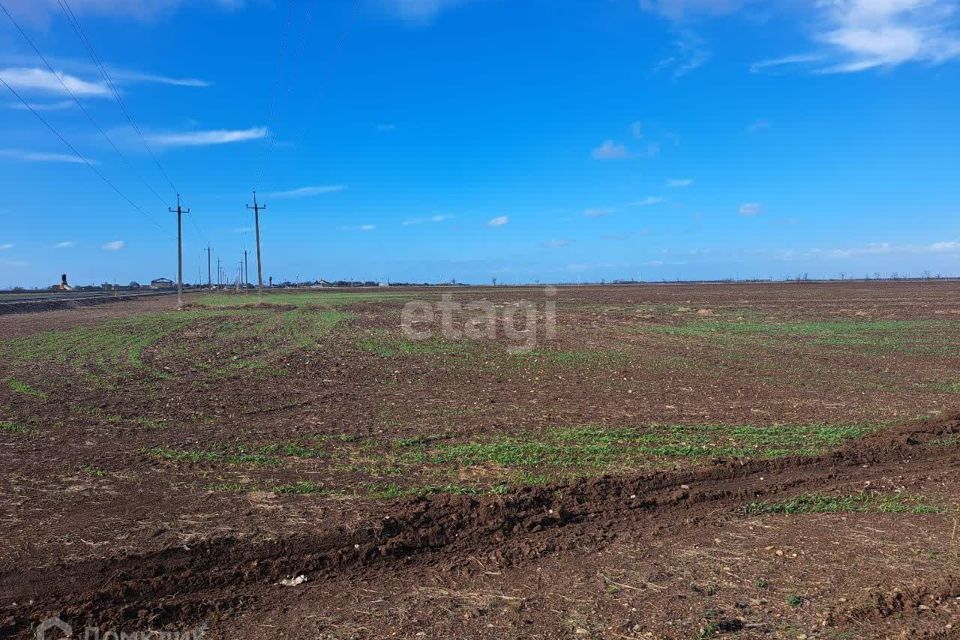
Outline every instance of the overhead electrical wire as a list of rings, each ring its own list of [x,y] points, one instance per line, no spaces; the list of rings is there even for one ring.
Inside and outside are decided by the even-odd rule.
[[[175,195],[181,194],[151,147],[141,129],[127,107],[109,73],[83,29],[81,23],[69,4],[69,0],[56,0],[62,12],[86,50],[91,60],[99,72],[110,91],[112,96],[161,174]],[[194,214],[187,217],[196,231],[205,241],[210,241],[196,221]]]
[[[179,192],[170,177],[157,158],[142,132],[127,108],[120,95],[120,94],[89,40],[86,36],[79,21],[66,0],[57,0],[62,12],[85,48],[118,105],[166,181],[175,195]]]
[[[165,229],[142,208],[133,201],[100,171],[89,159],[84,156],[48,121],[17,91],[0,75],[0,82],[35,116],[81,161],[134,209],[158,228],[165,231]]]
[[[124,161],[137,178],[142,182],[165,207],[169,206],[169,201],[165,200],[142,175],[136,169],[127,157],[118,147],[110,137],[97,122],[65,81],[60,73],[56,71],[34,42],[27,34],[5,6],[0,1],[0,8],[51,73],[58,81],[64,90],[76,104],[94,127],[113,149]]]
[[[328,84],[334,68],[342,55],[344,45],[360,14],[361,0],[354,0],[350,11],[336,38],[333,49],[320,69],[319,80],[314,86],[324,90]],[[290,28],[291,10],[295,2],[288,0],[288,11],[278,53],[277,66],[274,76],[276,78],[275,89],[271,94],[271,102],[269,108],[268,125],[273,125],[277,115],[276,96],[287,97],[292,89],[287,68],[285,92],[279,91],[279,86],[285,75],[280,73],[288,58],[288,41],[287,32]],[[270,126],[268,137],[263,146],[257,174],[254,184],[259,188],[266,177],[272,155],[268,153],[276,148],[276,134],[274,126]],[[303,20],[298,21],[301,28],[297,54],[301,57],[306,45],[306,29],[313,21],[312,4],[306,2],[306,13]],[[299,136],[295,139],[303,139],[306,128],[306,121],[300,117]],[[317,101],[314,97],[311,107],[316,105]],[[286,107],[286,100],[280,106]]]

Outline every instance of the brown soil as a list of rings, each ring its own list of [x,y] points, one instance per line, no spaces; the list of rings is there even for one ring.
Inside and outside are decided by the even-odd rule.
[[[271,360],[291,375],[272,378],[223,382],[204,378],[197,361],[219,362],[223,354],[203,351],[219,325],[203,319],[173,339],[191,359],[166,358],[163,343],[143,353],[145,363],[171,376],[131,381],[113,392],[87,387],[50,362],[2,373],[46,387],[43,399],[3,392],[9,410],[40,415],[51,424],[29,438],[0,435],[5,497],[0,515],[0,637],[29,638],[39,621],[57,614],[78,629],[177,630],[208,624],[207,638],[561,638],[801,638],[960,638],[960,550],[956,514],[960,448],[938,444],[960,437],[960,418],[951,417],[949,393],[917,390],[916,384],[952,380],[960,370],[959,355],[914,353],[875,356],[806,344],[747,345],[744,360],[732,360],[708,342],[663,342],[631,330],[643,322],[674,324],[704,308],[717,315],[751,308],[782,320],[861,318],[899,320],[953,318],[958,284],[593,288],[560,293],[561,334],[552,348],[586,351],[616,342],[648,355],[695,357],[698,367],[665,371],[615,363],[597,369],[546,369],[549,377],[501,367],[493,345],[489,367],[465,370],[457,357],[387,358],[346,345]],[[769,460],[723,459],[522,488],[505,495],[434,495],[393,501],[204,491],[204,484],[260,474],[274,484],[310,478],[323,485],[361,483],[364,475],[318,459],[274,469],[226,471],[201,463],[172,464],[143,454],[144,449],[221,442],[270,443],[318,433],[369,438],[438,436],[458,442],[498,433],[541,432],[552,425],[660,421],[770,424],[864,418],[901,422],[821,456]],[[917,496],[955,510],[947,513],[814,513],[799,515],[753,515],[745,505],[811,493],[841,496],[863,492]],[[11,337],[101,323],[105,319],[164,309],[169,300],[143,300],[112,306],[0,318],[0,336]],[[400,303],[373,302],[351,308],[358,331],[395,328]],[[648,318],[628,306],[649,303],[692,309]],[[509,300],[539,295],[525,290],[458,292]],[[164,429],[138,428],[133,421],[146,415],[170,421]],[[868,378],[880,388],[856,387],[853,379]],[[279,582],[302,575],[307,581],[294,587]],[[104,471],[104,476],[81,473],[87,464]],[[287,305],[257,307],[282,313]],[[905,418],[933,412],[928,421]],[[77,406],[97,409],[78,416]]]
[[[573,635],[680,637],[699,632],[690,625],[707,624],[751,637],[775,631],[780,622],[761,599],[724,609],[723,599],[749,594],[698,594],[693,583],[687,596],[678,598],[676,577],[653,569],[670,563],[657,541],[669,540],[670,555],[702,549],[724,550],[722,538],[735,536],[752,520],[741,511],[745,503],[761,498],[769,500],[804,491],[833,492],[892,482],[905,489],[957,481],[960,457],[954,449],[930,450],[929,441],[960,433],[960,418],[936,423],[926,422],[896,428],[819,458],[723,463],[693,472],[598,479],[524,490],[506,497],[478,498],[447,496],[402,501],[385,507],[378,517],[351,528],[320,522],[306,530],[256,544],[229,536],[140,556],[82,562],[0,575],[0,588],[9,604],[0,609],[0,631],[7,637],[29,637],[34,622],[55,615],[80,623],[115,629],[186,628],[213,619],[213,637],[263,637],[265,627],[284,629],[289,637],[323,636],[338,627],[345,607],[355,607],[355,636],[408,637],[428,628],[432,637],[490,637],[489,622],[537,637]],[[903,637],[950,637],[947,625],[960,619],[960,566],[909,578],[899,575],[871,575],[854,598],[818,604],[817,611],[794,612],[795,624],[814,633],[851,628],[859,634],[903,633]],[[826,581],[846,572],[855,541],[845,532],[822,528],[814,522],[786,538],[765,533],[759,543],[778,538],[777,547],[805,547],[813,553],[791,563],[780,548],[766,560],[765,582],[803,591],[793,574],[804,563]],[[559,596],[609,608],[624,587],[643,604],[642,612],[633,607],[613,617],[587,618],[575,629],[556,611],[527,604]],[[374,630],[364,621],[364,602],[376,593],[378,608],[387,609],[410,597],[409,588],[449,595],[456,608],[424,608],[414,620],[379,620]],[[586,591],[558,589],[558,559],[564,575],[597,575],[599,582]],[[650,571],[648,586],[626,584],[606,576]],[[622,566],[609,555],[626,547],[641,555],[641,564]],[[475,611],[460,612],[473,593],[489,591]],[[545,571],[552,577],[528,591],[530,574]],[[280,580],[303,574],[309,580],[299,587],[280,586]],[[896,535],[916,537],[914,521]],[[717,600],[719,611],[707,611],[709,604],[690,600]],[[798,529],[781,520],[765,527]],[[703,608],[700,621],[683,614]],[[743,567],[730,566],[733,579]],[[705,578],[716,568],[704,567]]]

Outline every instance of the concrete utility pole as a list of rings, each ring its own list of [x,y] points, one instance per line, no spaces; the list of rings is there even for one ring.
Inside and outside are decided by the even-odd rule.
[[[182,309],[183,276],[182,253],[182,213],[191,213],[189,208],[184,211],[181,206],[180,195],[177,193],[177,205],[176,209],[168,208],[169,212],[173,213],[177,213],[178,241],[178,289],[177,306],[178,310]]]
[[[243,271],[244,275],[244,287],[246,287],[249,283],[248,256],[248,252],[245,248],[244,251]]]
[[[221,260],[218,256],[218,288],[221,286],[222,282]]]
[[[212,289],[211,261],[211,249],[208,243],[207,251],[208,273],[208,289]]]
[[[261,205],[257,203],[256,192],[254,189],[253,194],[254,205],[247,205],[247,209],[252,209],[255,213],[255,226],[256,244],[257,262],[258,284],[258,295],[262,297],[263,289],[261,252],[259,222],[259,212],[267,208],[266,204]]]

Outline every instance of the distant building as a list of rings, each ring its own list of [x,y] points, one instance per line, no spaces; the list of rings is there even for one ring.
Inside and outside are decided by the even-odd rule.
[[[61,279],[61,283],[58,285],[52,285],[50,288],[54,290],[70,291],[74,289],[68,284],[67,279],[67,274],[62,274]]]
[[[150,288],[154,290],[171,289],[175,286],[172,280],[165,278],[159,278],[151,281]]]

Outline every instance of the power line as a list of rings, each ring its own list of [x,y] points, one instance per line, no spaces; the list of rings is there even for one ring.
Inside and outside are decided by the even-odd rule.
[[[353,0],[352,6],[340,30],[333,47],[317,75],[320,80],[313,85],[322,90],[327,89],[334,70],[343,52],[344,46],[360,15],[361,0]],[[280,68],[286,64],[288,50],[287,33],[291,16],[290,11],[294,3],[292,1],[288,6],[287,18],[280,44],[281,49],[278,55],[277,67],[275,74],[276,81],[269,108],[268,125],[273,125],[277,109],[275,97],[279,95],[283,98],[288,97],[291,89],[289,70],[286,79],[286,91],[278,91],[281,79]],[[270,126],[268,137],[264,144],[255,181],[255,188],[259,188],[266,178],[272,156],[271,152],[276,148],[276,132],[274,126]],[[306,45],[307,26],[313,22],[312,4],[307,3],[307,11],[301,23],[300,39],[297,52],[301,55]],[[295,139],[303,139],[307,122],[300,117],[299,136]],[[311,105],[310,113],[318,102],[314,96]],[[285,107],[286,101],[280,104]]]
[[[168,206],[168,201],[163,198],[143,177],[135,168],[125,154],[123,154],[114,142],[93,117],[63,79],[62,75],[58,73],[8,10],[1,1],[0,8],[51,73],[55,77],[66,92],[73,100],[94,127],[124,161],[137,178],[151,191],[164,206]]]
[[[83,30],[82,25],[70,6],[68,0],[57,0],[62,12],[86,50],[121,110],[140,140],[153,161],[173,192],[179,195],[179,191],[153,151],[141,129],[128,109],[112,79]],[[207,234],[203,232],[194,217],[189,217],[191,223],[200,237],[207,238]]]
[[[78,19],[70,7],[67,0],[57,0],[58,4],[91,58],[106,83],[119,107],[138,136],[159,170],[174,193],[179,193],[176,187],[152,150],[141,130],[133,118],[122,99],[119,92],[86,36]]]
[[[258,170],[254,180],[254,190],[258,187],[264,176],[268,159],[275,146],[276,136],[274,124],[277,118],[278,104],[278,96],[285,97],[290,92],[289,69],[286,69],[286,73],[281,73],[282,68],[287,66],[291,25],[293,21],[293,13],[294,1],[288,0],[279,45],[274,73],[274,87],[270,94],[267,122],[268,129],[267,136],[261,148],[261,152],[256,166]],[[280,92],[280,84],[286,82],[286,92]],[[301,28],[308,21],[301,21]]]
[[[128,197],[112,182],[87,158],[79,153],[75,147],[28,102],[9,84],[0,75],[0,82],[32,113],[79,159],[85,164],[102,180],[132,207],[159,229],[164,230],[164,228],[143,209]]]

